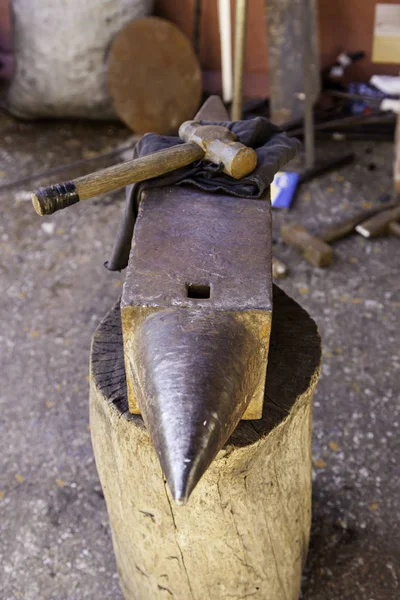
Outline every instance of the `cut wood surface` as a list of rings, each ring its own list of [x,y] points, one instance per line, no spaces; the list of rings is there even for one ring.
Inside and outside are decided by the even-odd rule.
[[[117,114],[135,133],[155,132],[161,134],[174,134],[182,122],[191,118],[200,105],[202,86],[200,65],[190,42],[178,27],[169,21],[156,17],[150,17],[135,20],[125,26],[114,39],[108,57],[108,84]]]
[[[263,419],[255,421],[242,421],[201,480],[186,506],[178,506],[173,503],[147,431],[140,416],[130,414],[128,409],[119,303],[107,314],[94,335],[91,356],[90,400],[91,432],[97,467],[106,499],[121,586],[126,600],[140,600],[173,598],[177,600],[212,600],[250,597],[261,600],[298,600],[302,570],[307,553],[311,514],[311,413],[313,392],[318,379],[321,355],[320,340],[315,323],[301,307],[275,286],[273,315]]]

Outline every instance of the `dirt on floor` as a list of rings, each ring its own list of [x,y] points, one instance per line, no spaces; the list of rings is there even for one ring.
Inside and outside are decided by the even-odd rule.
[[[0,476],[0,597],[5,600],[115,600],[122,598],[116,572],[105,503],[94,464],[88,420],[88,368],[90,341],[96,326],[120,294],[125,273],[109,273],[103,266],[112,245],[123,207],[124,191],[111,193],[42,219],[32,211],[29,192],[40,184],[71,178],[112,163],[108,159],[0,192],[0,345],[1,351]],[[369,242],[355,234],[335,244],[335,264],[329,269],[315,269],[279,240],[280,224],[294,220],[317,232],[318,225],[331,223],[357,207],[369,207],[391,190],[393,144],[387,143],[322,143],[318,145],[317,157],[324,158],[354,149],[356,162],[301,187],[291,212],[274,210],[274,253],[289,266],[290,275],[277,283],[303,306],[318,323],[323,342],[323,368],[314,403],[313,474],[313,520],[309,556],[303,579],[303,600],[393,600],[399,597],[400,533],[399,410],[400,368],[398,318],[400,307],[400,240],[386,236]],[[132,143],[131,133],[120,124],[76,122],[47,122],[23,123],[0,116],[0,186],[33,173]]]

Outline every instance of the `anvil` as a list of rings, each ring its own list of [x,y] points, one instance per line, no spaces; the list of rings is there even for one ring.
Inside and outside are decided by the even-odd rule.
[[[68,182],[41,188],[32,194],[33,204],[39,215],[47,215],[105,191],[152,179],[150,186],[140,188],[133,207],[128,203],[122,234],[117,236],[116,246],[126,257],[131,246],[128,269],[121,301],[122,325],[129,407],[131,413],[142,414],[173,496],[177,503],[185,503],[197,483],[241,419],[259,419],[262,413],[272,313],[271,217],[268,186],[277,170],[295,155],[297,144],[265,119],[233,123],[233,132],[227,124],[228,116],[219,97],[210,97],[193,121],[183,123],[179,130],[180,141],[170,137],[161,141],[169,147],[148,152],[139,149],[139,157]],[[171,179],[153,179],[179,168],[190,169],[177,171]],[[150,136],[141,140],[147,144],[156,140]],[[139,209],[134,230],[133,221],[138,205]]]
[[[213,459],[225,443],[241,419],[259,419],[262,412],[272,313],[271,216],[269,197],[257,200],[203,192],[188,186],[174,186],[147,190],[142,193],[121,303],[124,352],[130,412],[143,416],[175,502],[184,504]],[[196,115],[195,120],[227,120],[225,109],[219,99],[213,99]]]

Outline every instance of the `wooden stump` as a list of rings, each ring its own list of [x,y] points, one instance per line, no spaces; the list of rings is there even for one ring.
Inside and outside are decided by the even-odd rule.
[[[97,466],[107,505],[121,586],[126,600],[152,600],[172,598],[176,600],[217,600],[224,598],[271,600],[297,600],[300,592],[301,574],[307,553],[311,515],[311,447],[312,397],[318,379],[321,355],[320,340],[315,323],[301,307],[275,286],[274,305],[263,419],[255,421],[242,421],[201,480],[186,506],[178,506],[173,503],[154,450],[141,418],[128,412],[119,303],[110,311],[99,326],[94,336],[91,355],[91,378],[90,407],[92,439]]]

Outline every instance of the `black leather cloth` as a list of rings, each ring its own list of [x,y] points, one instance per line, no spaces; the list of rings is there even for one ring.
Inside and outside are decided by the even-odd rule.
[[[206,161],[200,161],[162,176],[126,187],[126,203],[123,216],[110,259],[105,265],[110,270],[121,270],[127,267],[135,222],[141,195],[144,190],[165,186],[178,185],[187,185],[194,186],[210,193],[222,193],[245,198],[264,199],[266,191],[273,180],[275,173],[298,154],[301,144],[297,139],[287,137],[279,127],[262,117],[257,117],[253,119],[233,122],[219,122],[199,121],[205,125],[223,125],[236,134],[240,142],[247,146],[255,149],[257,156],[257,167],[251,174],[240,180],[236,180],[223,173],[221,167]],[[146,135],[135,145],[134,159],[183,143],[177,136],[163,136],[151,133]]]

